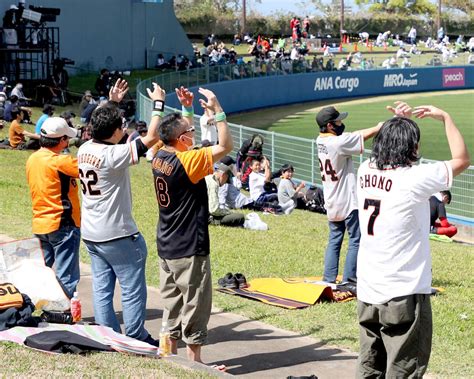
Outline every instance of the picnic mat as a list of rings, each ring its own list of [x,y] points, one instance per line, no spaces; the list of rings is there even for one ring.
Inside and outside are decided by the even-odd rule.
[[[324,300],[340,302],[346,302],[356,298],[350,291],[341,291],[331,288],[330,284],[321,281],[322,277],[298,277],[296,278],[259,278],[253,279],[248,282],[248,288],[231,289],[227,288],[218,288],[217,290],[223,293],[240,296],[256,300],[272,305],[282,307],[288,309],[302,309],[313,305],[320,301]]]
[[[217,288],[216,290],[222,293],[239,296],[263,302],[263,303],[288,309],[302,309],[313,305],[324,300],[336,302],[346,302],[357,298],[351,291],[342,291],[335,289],[336,285],[324,282],[322,282],[322,277],[297,277],[295,278],[259,278],[253,279],[248,282],[248,288],[231,289],[229,288]],[[445,292],[445,289],[440,287],[432,287],[432,295],[436,295]],[[338,276],[337,280],[340,281],[342,277]]]
[[[77,324],[72,325],[66,324],[48,324],[48,326],[32,327],[16,327],[0,332],[0,341],[8,341],[24,345],[25,338],[39,333],[49,331],[68,331],[91,339],[104,345],[110,346],[114,351],[150,356],[156,357],[158,353],[158,348],[149,344],[126,336],[115,332],[111,328],[99,325]]]

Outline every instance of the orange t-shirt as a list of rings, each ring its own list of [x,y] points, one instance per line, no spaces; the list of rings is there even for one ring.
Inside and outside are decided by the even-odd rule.
[[[11,123],[9,130],[9,142],[11,147],[16,148],[20,143],[25,142],[24,131],[24,130],[20,125],[18,121],[14,120]]]
[[[26,172],[31,194],[33,209],[33,234],[47,234],[56,231],[63,226],[73,226],[80,227],[80,206],[78,192],[78,187],[76,179],[79,176],[77,159],[70,156],[57,154],[46,148],[42,148],[30,156],[26,164]]]

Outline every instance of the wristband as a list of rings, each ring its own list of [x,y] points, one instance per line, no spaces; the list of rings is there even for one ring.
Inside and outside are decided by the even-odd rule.
[[[193,117],[194,115],[194,110],[193,106],[189,107],[182,106],[182,113],[183,117]]]
[[[152,111],[151,117],[164,117],[164,112],[162,111]]]
[[[215,114],[215,121],[217,122],[221,122],[226,120],[226,114],[224,112],[220,112],[220,113]]]
[[[157,111],[162,112],[164,111],[164,101],[160,100],[154,100],[153,103],[153,111]]]

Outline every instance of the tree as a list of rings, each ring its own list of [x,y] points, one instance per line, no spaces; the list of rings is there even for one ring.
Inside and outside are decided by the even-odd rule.
[[[472,0],[442,0],[442,6],[448,9],[457,10],[462,12],[468,15],[472,15],[474,9],[473,5]]]
[[[355,0],[356,4],[360,5],[363,4],[372,4],[369,9],[370,12],[376,14],[384,13],[404,15],[422,15],[431,16],[436,14],[437,9],[435,5],[427,0]],[[463,1],[465,0],[458,0]]]

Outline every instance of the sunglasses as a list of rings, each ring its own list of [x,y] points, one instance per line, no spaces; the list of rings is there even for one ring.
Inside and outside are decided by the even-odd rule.
[[[196,127],[192,126],[191,127],[187,129],[178,136],[180,136],[186,133],[191,132],[195,132],[195,128]]]

